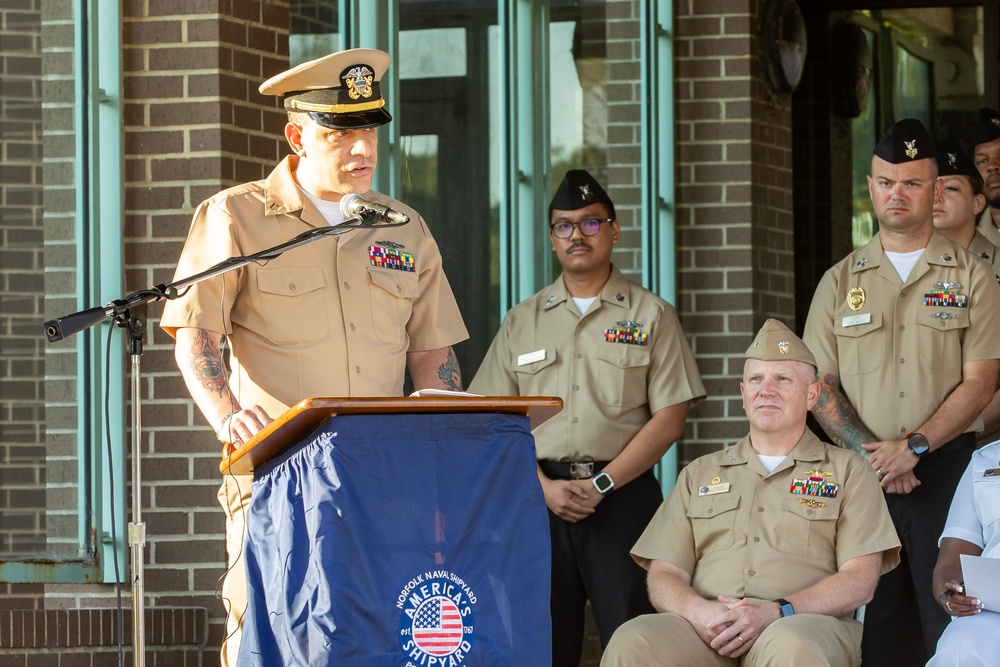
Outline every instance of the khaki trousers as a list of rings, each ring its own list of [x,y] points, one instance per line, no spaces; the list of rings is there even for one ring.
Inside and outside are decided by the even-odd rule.
[[[252,475],[225,475],[218,493],[218,499],[226,514],[226,544],[228,559],[228,567],[222,582],[221,593],[222,602],[227,613],[226,632],[221,651],[221,667],[236,667],[242,631],[243,618],[248,604],[247,581],[243,551],[246,534],[246,515],[251,497]]]
[[[639,616],[619,627],[604,653],[600,667],[786,667],[793,665],[856,667],[860,664],[860,648],[862,625],[854,620],[844,621],[828,616],[812,614],[798,614],[777,620],[765,629],[749,652],[737,659],[722,657],[704,643],[687,620],[678,615],[662,613]]]

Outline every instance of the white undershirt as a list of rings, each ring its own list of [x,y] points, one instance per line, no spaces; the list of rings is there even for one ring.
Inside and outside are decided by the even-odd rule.
[[[886,255],[896,269],[904,284],[920,256],[924,253],[925,249],[921,249],[907,253],[901,253],[885,251]]]
[[[339,202],[334,202],[318,198],[299,187],[300,192],[316,207],[330,225],[335,225],[343,222],[346,218],[341,211]]]
[[[576,305],[581,314],[582,315],[586,313],[589,308],[597,298],[596,296],[584,298],[572,297],[572,299]]]
[[[784,455],[773,456],[769,455],[757,454],[760,461],[768,473],[770,473],[787,457]]]

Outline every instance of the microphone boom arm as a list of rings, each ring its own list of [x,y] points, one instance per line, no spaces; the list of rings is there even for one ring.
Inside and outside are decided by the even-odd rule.
[[[108,317],[118,318],[127,310],[143,304],[177,298],[181,291],[197,283],[253,263],[275,259],[287,251],[307,244],[327,236],[336,236],[355,229],[379,227],[384,228],[401,226],[406,223],[394,223],[382,221],[377,212],[365,211],[360,215],[349,218],[339,224],[311,229],[299,234],[285,242],[250,255],[230,257],[201,272],[171,283],[137,291],[110,302],[105,306],[94,307],[45,322],[44,327],[48,342],[56,342],[98,324]]]

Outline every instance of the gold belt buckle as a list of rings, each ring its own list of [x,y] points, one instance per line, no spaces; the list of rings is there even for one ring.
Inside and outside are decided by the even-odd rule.
[[[587,462],[570,462],[570,474],[572,479],[585,479],[593,477],[594,464],[591,460]]]

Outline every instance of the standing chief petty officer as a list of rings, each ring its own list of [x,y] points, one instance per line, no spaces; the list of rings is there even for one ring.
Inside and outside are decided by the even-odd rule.
[[[534,431],[538,461],[537,472],[549,510],[552,557],[551,605],[554,667],[578,667],[582,651],[585,605],[589,598],[603,646],[621,623],[650,610],[643,571],[629,556],[629,551],[663,498],[651,468],[682,434],[689,406],[706,396],[698,370],[673,308],[653,293],[625,279],[610,258],[620,232],[611,198],[586,170],[568,171],[549,207],[549,239],[564,273],[552,284],[509,311],[469,389],[486,395],[559,395],[566,408]]]
[[[165,308],[160,325],[176,339],[176,359],[190,393],[226,448],[247,440],[300,399],[319,396],[397,396],[402,394],[405,368],[409,368],[415,388],[461,389],[461,375],[451,346],[468,337],[442,266],[441,255],[423,219],[413,209],[370,189],[377,160],[377,127],[391,121],[378,85],[392,58],[374,49],[353,49],[306,62],[266,81],[260,88],[262,94],[282,96],[289,117],[284,134],[294,154],[284,158],[266,179],[226,189],[198,206],[175,276],[190,276],[232,256],[248,255],[290,239],[307,230],[344,221],[338,201],[350,192],[407,214],[412,222],[402,227],[359,229],[293,249],[276,259],[253,264],[195,285]],[[225,511],[229,567],[221,590],[228,615],[221,665],[235,665],[247,595],[242,550],[245,531],[244,513],[251,494],[251,477],[226,475],[218,496]],[[220,347],[228,340],[229,377]]]
[[[962,247],[934,230],[932,219],[933,203],[940,186],[933,144],[921,121],[906,118],[889,128],[874,149],[868,186],[880,229],[873,239],[830,269],[818,284],[805,327],[804,340],[816,357],[821,394],[812,412],[833,441],[866,457],[880,478],[889,509],[903,546],[900,567],[883,577],[865,612],[861,659],[868,665],[917,665],[926,662],[949,620],[932,594],[931,579],[938,550],[937,543],[954,489],[975,448],[975,433],[983,428],[980,414],[995,392],[1000,351],[1000,288],[990,267]]]

